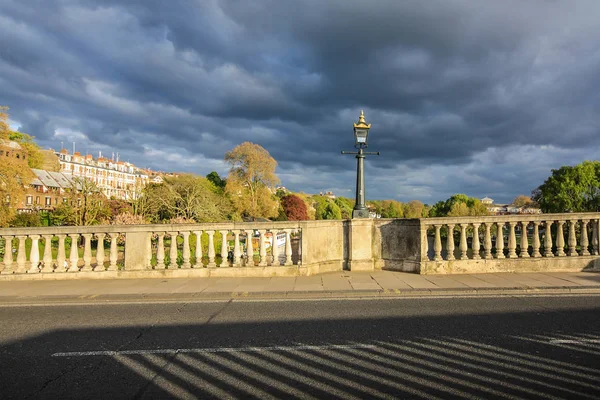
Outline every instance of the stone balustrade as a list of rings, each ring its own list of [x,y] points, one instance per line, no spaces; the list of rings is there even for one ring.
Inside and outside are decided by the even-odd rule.
[[[280,275],[293,274],[293,269],[302,265],[301,247],[302,230],[298,223],[229,223],[207,224],[150,225],[69,227],[25,228],[0,229],[0,243],[4,249],[4,255],[0,257],[0,275],[51,275],[55,279],[62,279],[58,275],[69,275],[103,277],[126,276],[144,276],[148,273],[165,273],[169,276],[191,276]],[[280,273],[274,269],[284,269]]]
[[[426,274],[460,273],[600,270],[599,229],[600,213],[555,214],[456,217],[413,219],[359,219],[351,220],[197,224],[26,228],[0,229],[0,255],[4,251],[0,264],[0,279],[69,279],[74,278],[243,276],[294,276],[336,271],[385,269]],[[283,245],[268,246],[268,239],[277,244],[278,237]]]
[[[599,227],[600,213],[571,213],[565,214],[511,215],[421,219],[421,235],[422,239],[420,273],[446,273],[507,271],[566,270],[594,268],[599,252]]]

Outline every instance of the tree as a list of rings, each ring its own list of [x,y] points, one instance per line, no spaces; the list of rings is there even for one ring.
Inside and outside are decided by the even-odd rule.
[[[404,217],[407,218],[421,218],[423,213],[424,208],[424,204],[421,202],[417,200],[413,200],[408,203],[404,205]]]
[[[599,211],[600,207],[600,161],[584,161],[583,163],[573,166],[563,166],[556,170],[552,169],[552,175],[545,180],[544,183],[537,188],[532,193],[532,200],[538,204],[543,212],[557,213],[572,212]]]
[[[8,139],[8,135],[10,131],[10,127],[8,123],[8,107],[4,106],[0,106],[0,139],[4,139],[6,140]]]
[[[279,204],[273,193],[274,187],[279,181],[275,173],[277,162],[262,146],[249,142],[245,142],[226,153],[225,159],[231,166],[225,189],[238,213],[242,216],[249,217],[260,217],[269,218],[277,216]]]
[[[20,144],[27,154],[27,161],[30,168],[41,169],[43,168],[46,161],[44,154],[37,144],[34,142],[34,137],[24,133],[15,131],[10,131],[9,135],[9,140],[15,141]]]
[[[284,196],[281,200],[281,204],[286,216],[288,221],[303,221],[308,219],[306,205],[302,199],[296,195],[290,194],[291,195]]]
[[[163,184],[152,184],[145,187],[142,196],[144,208],[141,212],[146,218],[156,222],[178,218],[189,221],[193,220],[199,222],[219,222],[229,219],[232,213],[231,204],[226,197],[221,194],[221,190],[217,188],[206,178],[188,174],[175,177],[166,177]]]
[[[108,219],[110,212],[108,205],[108,200],[94,182],[88,179],[79,177],[73,177],[71,186],[68,190],[68,201],[57,206],[51,213],[51,218],[55,225],[88,226],[97,224],[104,220]]]
[[[432,217],[459,216],[472,216],[489,215],[487,208],[478,198],[468,196],[464,194],[455,194],[446,200],[437,202],[429,211],[428,215]]]
[[[207,179],[217,188],[224,190],[226,185],[226,179],[222,179],[216,171],[213,171],[207,175],[206,176]]]
[[[344,219],[348,219],[352,218],[353,205],[349,199],[342,197],[336,197],[334,201],[335,204],[339,207],[341,214],[341,218]]]
[[[520,195],[513,200],[511,204],[517,207],[525,207],[530,206],[534,203],[530,196]]]
[[[15,216],[19,202],[25,194],[25,187],[35,178],[33,173],[24,160],[13,157],[2,157],[0,164],[0,227],[4,227],[8,226]]]

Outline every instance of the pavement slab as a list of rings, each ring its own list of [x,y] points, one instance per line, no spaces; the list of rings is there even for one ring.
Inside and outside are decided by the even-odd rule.
[[[462,283],[457,280],[453,279],[453,277],[445,276],[427,276],[426,279],[433,283],[437,288],[450,289],[461,289],[468,288],[470,287]]]
[[[459,274],[451,276],[453,277],[451,278],[471,288],[492,288],[496,286],[491,283],[472,275],[457,275]]]

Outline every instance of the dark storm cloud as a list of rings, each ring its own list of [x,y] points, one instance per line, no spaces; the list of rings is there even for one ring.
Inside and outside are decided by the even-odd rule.
[[[600,145],[598,79],[600,68],[600,38],[596,18],[600,5],[593,1],[564,2],[383,1],[236,1],[79,1],[61,0],[37,2],[0,0],[0,104],[11,106],[11,119],[47,147],[77,141],[81,150],[116,151],[137,165],[205,174],[214,168],[225,174],[224,153],[245,140],[261,144],[277,159],[284,186],[309,193],[332,189],[352,197],[354,159],[338,153],[352,148],[352,125],[362,108],[373,125],[369,148],[382,151],[382,156],[368,160],[367,189],[370,197],[433,202],[457,192],[504,201],[529,192],[549,175],[550,169],[594,157]]]

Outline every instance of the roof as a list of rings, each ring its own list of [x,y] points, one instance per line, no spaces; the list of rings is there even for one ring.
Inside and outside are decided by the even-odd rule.
[[[60,188],[67,189],[71,188],[75,185],[78,190],[81,190],[81,184],[73,179],[73,175],[64,173],[48,171],[36,169],[32,169],[32,172],[36,175],[31,184],[34,185],[44,186],[52,188]]]
[[[10,148],[18,150],[22,150],[22,146],[18,143],[14,141],[4,140],[6,139],[0,139],[0,144],[6,147],[10,147]]]
[[[41,185],[52,188],[61,188],[62,186],[52,177],[48,171],[36,169],[32,169],[32,171],[36,177],[32,183],[34,184]]]

